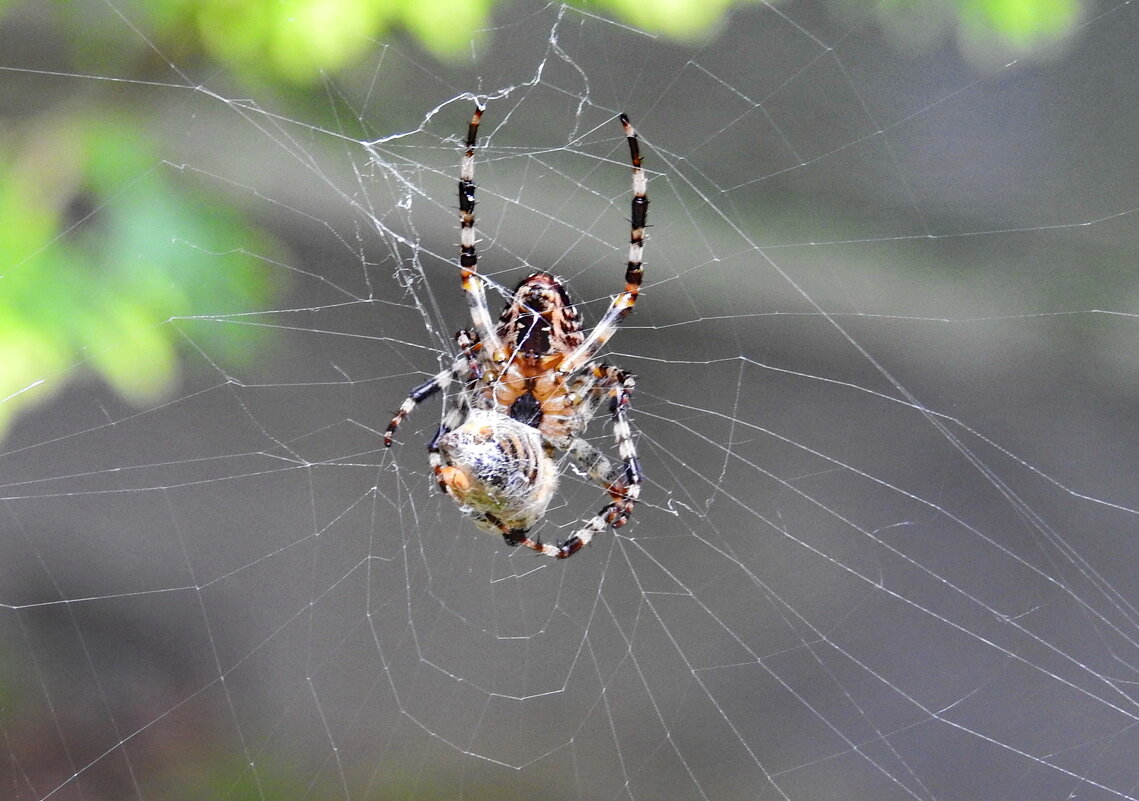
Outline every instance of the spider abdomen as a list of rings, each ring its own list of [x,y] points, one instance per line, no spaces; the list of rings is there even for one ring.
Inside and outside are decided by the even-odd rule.
[[[503,415],[487,411],[473,411],[465,423],[440,438],[438,447],[444,463],[440,473],[440,480],[445,490],[471,514],[480,528],[495,534],[501,534],[504,528],[524,533],[543,517],[557,486],[558,476],[556,466],[544,449],[541,435],[536,429]]]

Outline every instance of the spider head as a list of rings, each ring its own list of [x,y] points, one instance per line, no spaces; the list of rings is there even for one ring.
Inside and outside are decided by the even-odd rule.
[[[538,357],[554,353],[567,353],[581,344],[580,322],[576,308],[571,301],[562,281],[549,273],[539,272],[529,276],[518,285],[511,301],[504,310],[500,320],[499,334],[509,349],[522,356]]]

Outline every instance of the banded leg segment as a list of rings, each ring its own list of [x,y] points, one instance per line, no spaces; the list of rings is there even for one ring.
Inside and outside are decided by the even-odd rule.
[[[385,447],[391,447],[395,433],[399,426],[418,405],[438,392],[447,389],[452,381],[468,382],[477,369],[478,362],[475,353],[478,343],[471,333],[465,330],[461,330],[456,333],[456,341],[460,353],[451,366],[414,388],[403,402],[385,431],[384,438]]]
[[[439,427],[427,446],[429,467],[431,467],[439,488],[442,492],[461,505],[463,500],[452,491],[453,474],[448,472],[443,456],[440,450],[440,442],[443,437],[460,426],[469,413],[469,408],[464,401],[460,401],[446,411]]]
[[[584,342],[562,362],[559,370],[563,375],[575,372],[592,359],[612,336],[625,317],[631,312],[637,301],[643,276],[643,246],[649,200],[647,194],[647,179],[643,170],[638,136],[626,115],[622,114],[620,118],[628,143],[632,168],[632,188],[630,240],[624,290],[613,299],[605,314]]]
[[[564,542],[557,546],[556,558],[567,558],[589,543],[595,534],[608,528],[616,529],[626,524],[639,498],[643,478],[628,418],[628,410],[635,381],[633,376],[613,366],[600,365],[593,369],[601,377],[594,391],[609,393],[613,435],[622,463],[618,466],[585,439],[578,438],[570,445],[568,452],[575,465],[609,493],[610,502]]]
[[[478,272],[478,259],[476,249],[475,209],[476,201],[476,185],[474,181],[474,159],[479,125],[484,108],[477,105],[469,124],[466,142],[466,150],[461,162],[458,186],[460,221],[460,260],[462,288],[467,300],[468,307],[476,337],[488,351],[495,363],[502,363],[506,357],[488,308],[484,280]]]
[[[399,426],[416,407],[425,400],[444,389],[449,385],[456,368],[457,362],[411,390],[408,396],[403,402],[385,431],[384,436],[384,444],[388,449],[392,446],[394,435]]]
[[[570,554],[563,554],[561,547],[544,543],[539,539],[532,539],[524,532],[510,530],[506,527],[499,524],[502,531],[505,542],[512,547],[522,546],[552,558],[563,558]],[[498,522],[493,520],[490,522]]]
[[[429,465],[432,469],[440,490],[458,502],[460,502],[451,490],[439,444],[444,436],[458,427],[467,419],[470,412],[467,392],[461,392],[456,399],[445,398],[443,416],[439,427],[427,446]],[[478,362],[475,353],[477,342],[467,330],[461,330],[456,333],[456,340],[460,353],[449,372],[449,380],[457,382],[468,388],[478,369]]]

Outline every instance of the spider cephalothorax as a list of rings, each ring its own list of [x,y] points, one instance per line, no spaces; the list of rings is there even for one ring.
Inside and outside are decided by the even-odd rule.
[[[566,355],[581,345],[583,339],[579,317],[561,280],[547,273],[537,272],[520,282],[510,302],[504,309],[500,319],[498,331],[505,347],[522,357],[532,359],[559,357]]]
[[[520,283],[494,326],[490,319],[483,279],[477,270],[474,225],[475,187],[473,176],[477,132],[483,109],[479,106],[471,119],[460,171],[459,196],[461,235],[460,267],[473,330],[460,330],[455,337],[460,353],[450,366],[412,390],[387,428],[384,445],[390,446],[397,427],[418,403],[456,382],[459,391],[445,397],[445,410],[440,427],[428,445],[429,459],[440,488],[484,529],[501,534],[509,544],[525,546],[552,557],[567,558],[589,542],[598,531],[624,525],[638,500],[642,477],[627,416],[634,378],[623,370],[593,359],[636,303],[642,276],[641,258],[648,203],[646,178],[642,169],[637,134],[623,114],[620,118],[630,150],[633,184],[630,244],[624,291],[617,295],[596,327],[585,336],[578,313],[561,280],[546,272],[535,272]],[[529,529],[541,520],[558,484],[554,454],[563,453],[581,471],[608,491],[610,502],[564,542],[550,546],[528,536]],[[620,463],[609,458],[584,438],[585,428],[607,400]]]
[[[583,340],[578,314],[560,280],[546,273],[535,273],[521,282],[501,315],[498,330],[505,351],[511,355],[502,369],[487,386],[496,405],[505,409],[510,417],[540,430],[547,438],[556,441],[564,438],[561,429],[574,400],[566,392],[566,376],[558,370],[566,357],[580,346]]]

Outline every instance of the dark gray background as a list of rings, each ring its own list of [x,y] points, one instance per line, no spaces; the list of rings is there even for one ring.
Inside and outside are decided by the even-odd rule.
[[[686,47],[568,9],[521,4],[500,15],[474,65],[441,67],[402,43],[387,46],[336,89],[374,135],[368,142],[236,93],[219,74],[199,92],[174,75],[130,95],[153,109],[174,156],[160,169],[243,202],[291,243],[289,255],[263,254],[286,293],[272,312],[171,322],[192,344],[205,326],[270,325],[278,338],[257,368],[230,375],[203,352],[192,356],[177,396],[153,409],[127,409],[94,383],[74,388],[11,432],[1,458],[4,665],[36,721],[6,723],[18,798],[185,798],[191,769],[217,773],[216,798],[1047,799],[1139,798],[1135,388],[1139,22],[1133,5],[1096,7],[1070,41],[1015,64],[963,60],[950,31],[910,48],[812,3],[739,9],[719,35]],[[647,483],[634,522],[563,563],[548,562],[480,534],[434,491],[422,446],[439,420],[437,402],[418,411],[388,453],[377,436],[410,387],[446,360],[452,331],[467,324],[457,278],[454,182],[473,91],[488,102],[477,171],[483,271],[508,287],[534,268],[565,276],[589,324],[620,286],[628,224],[628,168],[616,113],[627,111],[641,132],[652,200],[644,295],[608,357],[639,375],[634,417]],[[603,503],[599,492],[568,471],[541,535],[556,540]]]

